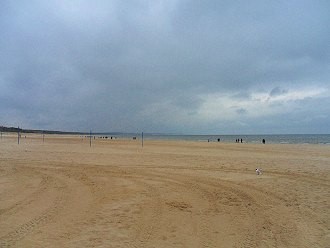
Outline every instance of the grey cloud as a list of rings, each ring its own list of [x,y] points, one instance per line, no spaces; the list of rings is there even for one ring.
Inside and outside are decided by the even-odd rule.
[[[142,129],[156,131],[188,131],[186,127],[158,123],[152,116],[142,119],[141,114],[157,103],[169,101],[175,107],[194,114],[203,103],[199,95],[218,93],[249,99],[252,93],[258,91],[270,92],[270,96],[281,94],[287,89],[314,84],[320,87],[326,87],[330,77],[329,63],[330,59],[329,3],[325,1],[279,1],[268,3],[261,1],[133,1],[129,2],[117,1],[34,1],[3,1],[0,8],[0,64],[0,83],[3,90],[0,94],[0,113],[4,113],[14,122],[28,122],[31,128],[43,128],[88,130],[92,127],[100,131],[134,131]],[[215,130],[220,124],[205,120],[205,124],[199,124],[200,132]],[[243,113],[248,119],[249,113]]]
[[[288,92],[287,90],[283,89],[280,88],[280,87],[276,87],[272,89],[269,95],[270,95],[270,97],[278,96],[284,94]]]
[[[243,108],[240,108],[236,110],[236,113],[240,115],[246,114],[247,112],[247,110]]]

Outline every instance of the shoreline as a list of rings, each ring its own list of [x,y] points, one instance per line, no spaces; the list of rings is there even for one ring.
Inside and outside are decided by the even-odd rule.
[[[286,135],[237,135],[161,135],[145,134],[143,140],[148,141],[158,140],[159,141],[185,141],[198,142],[221,143],[257,144],[268,145],[272,144],[289,145],[299,144],[302,145],[323,145],[327,146],[330,145],[330,134],[321,135],[323,134],[311,135],[307,134],[299,135],[292,134]],[[88,138],[89,140],[90,133],[29,133],[21,132],[20,137],[36,138],[39,137],[71,137]],[[141,135],[131,134],[92,134],[92,140],[98,140],[102,139],[107,140],[130,140],[141,141],[142,139]],[[18,133],[12,132],[1,132],[1,139],[17,137]],[[234,142],[237,137],[244,142]],[[266,139],[266,144],[262,144],[262,139]]]

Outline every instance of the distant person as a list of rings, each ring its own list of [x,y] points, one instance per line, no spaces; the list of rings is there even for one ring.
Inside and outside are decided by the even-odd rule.
[[[265,139],[264,140],[263,138],[262,143],[265,144]]]
[[[218,138],[218,142],[220,142],[220,138]]]
[[[243,140],[241,138],[241,143],[243,143]]]

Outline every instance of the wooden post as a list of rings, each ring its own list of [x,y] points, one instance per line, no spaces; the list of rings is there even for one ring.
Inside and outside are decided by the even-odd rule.
[[[92,131],[90,129],[90,146],[91,148],[91,144],[92,140],[91,142],[92,138]]]

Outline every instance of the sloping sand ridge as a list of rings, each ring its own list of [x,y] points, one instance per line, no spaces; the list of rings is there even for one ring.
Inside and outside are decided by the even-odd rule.
[[[95,139],[89,148],[89,140],[76,136],[46,136],[44,144],[40,135],[29,135],[18,144],[15,136],[5,135],[0,142],[0,247],[307,247],[330,247],[330,147],[326,145],[289,145],[235,144],[169,141],[145,141],[143,149],[139,140],[111,140]],[[263,168],[263,174],[258,176],[254,173],[257,167]]]

